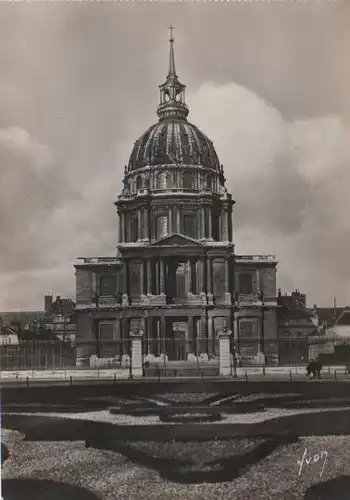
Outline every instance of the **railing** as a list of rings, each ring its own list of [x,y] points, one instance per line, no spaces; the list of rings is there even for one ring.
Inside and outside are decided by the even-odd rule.
[[[125,367],[130,360],[131,352],[131,344],[129,339],[107,341],[99,340],[82,342],[60,341],[56,340],[48,341],[29,341],[21,342],[17,345],[4,345],[0,346],[0,371],[13,370],[47,370],[70,369],[76,368],[79,364],[79,360],[84,360],[83,364],[85,368],[117,368]]]
[[[143,355],[147,357],[149,362],[159,363],[160,362],[164,362],[164,354],[167,361],[182,361],[197,362],[197,356],[201,362],[207,362],[211,360],[217,359],[219,352],[219,344],[217,338],[198,337],[195,339],[186,339],[184,334],[175,335],[176,336],[166,338],[150,336],[143,338]]]
[[[6,345],[0,347],[0,370],[21,370],[65,368],[75,367],[76,361],[76,350],[73,342],[67,341],[27,341],[21,342],[17,345]]]
[[[51,370],[74,369],[78,367],[90,369],[110,369],[129,368],[132,355],[130,338],[119,340],[98,340],[81,342],[59,341],[29,341],[21,342],[17,345],[0,345],[0,371],[15,370]],[[287,338],[269,338],[267,334],[263,340],[242,338],[236,339],[231,336],[231,346],[232,362],[238,366],[254,366],[258,365],[273,366],[295,366],[304,365],[312,358],[318,357],[324,366],[350,366],[350,339],[317,337]],[[218,363],[219,355],[219,341],[217,337],[209,338],[203,334],[186,339],[185,332],[175,332],[174,336],[165,338],[157,337],[156,332],[146,332],[142,339],[142,350],[143,360],[150,365],[163,365],[169,363],[207,366]]]
[[[236,257],[236,261],[276,261],[276,255],[237,255]]]
[[[118,258],[114,257],[78,257],[77,260],[83,260],[85,265],[86,264],[109,264],[109,265],[118,263],[120,261]]]
[[[258,305],[262,306],[264,301],[264,305],[277,305],[277,297],[275,296],[270,296],[264,295],[263,302],[262,301],[258,293],[254,293],[252,294],[238,294],[237,299],[238,305]]]

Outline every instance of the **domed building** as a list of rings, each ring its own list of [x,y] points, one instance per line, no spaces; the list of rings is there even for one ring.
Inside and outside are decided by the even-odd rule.
[[[84,258],[76,267],[77,296],[76,300],[78,353],[79,363],[93,354],[100,356],[123,355],[130,332],[139,331],[143,332],[143,354],[156,357],[165,353],[169,360],[187,360],[190,354],[200,355],[204,358],[217,355],[217,331],[230,329],[236,348],[252,358],[261,350],[274,357],[276,343],[267,347],[260,342],[267,327],[270,337],[276,339],[276,262],[274,256],[235,256],[233,237],[233,207],[235,203],[225,186],[224,171],[212,142],[199,128],[188,121],[189,110],[185,98],[185,86],[180,82],[176,72],[174,53],[174,38],[170,35],[169,68],[165,83],[159,86],[160,98],[157,110],[158,121],[147,129],[135,143],[124,172],[123,189],[115,204],[119,218],[118,258]]]

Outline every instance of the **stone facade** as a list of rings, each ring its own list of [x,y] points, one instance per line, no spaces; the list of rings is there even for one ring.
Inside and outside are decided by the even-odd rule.
[[[261,351],[269,348],[263,337],[275,339],[277,335],[276,316],[276,259],[272,256],[236,256],[233,241],[233,207],[235,203],[225,186],[224,170],[218,159],[212,142],[196,127],[187,121],[188,110],[184,95],[185,86],[180,83],[175,70],[173,41],[171,37],[169,72],[165,83],[160,87],[159,122],[151,127],[136,141],[128,164],[125,168],[123,190],[115,204],[119,218],[118,256],[114,258],[86,258],[76,265],[76,303],[79,362],[96,352],[96,343],[87,344],[88,340],[115,340],[121,343],[120,356],[128,352],[127,342],[137,330],[143,332],[143,355],[160,355],[165,352],[169,360],[187,360],[191,354],[214,356],[219,354],[218,332],[230,330],[233,334],[226,340],[231,349],[233,344],[246,351],[246,357],[252,359]]]

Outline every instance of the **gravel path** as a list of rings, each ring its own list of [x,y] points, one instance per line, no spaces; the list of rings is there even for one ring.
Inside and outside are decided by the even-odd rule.
[[[215,500],[219,498],[230,500],[288,500],[303,499],[307,489],[314,485],[349,473],[348,451],[350,447],[350,436],[305,437],[300,439],[298,443],[279,447],[265,459],[246,470],[240,477],[229,482],[193,484],[182,484],[165,480],[153,469],[130,462],[121,454],[109,451],[102,451],[91,448],[85,449],[85,442],[32,442],[24,441],[24,436],[18,432],[2,429],[2,442],[8,445],[11,456],[3,465],[2,474],[3,480],[14,478],[48,479],[86,488],[102,500],[133,500],[176,500],[180,499],[197,500]],[[81,413],[34,413],[37,415],[114,423],[120,425],[149,425],[160,424],[158,417],[134,417],[126,415],[111,415],[108,410]],[[344,408],[310,409],[273,409],[261,412],[243,415],[228,415],[225,421],[229,423],[256,423],[282,416],[339,410],[343,412]],[[237,451],[238,441],[218,443],[193,443],[192,447],[198,457],[208,455],[209,460],[222,455],[227,456]],[[300,474],[298,462],[303,455],[306,448],[308,457],[327,451],[328,455],[322,477],[320,477],[323,462],[304,464]],[[349,486],[338,496],[330,495],[329,498],[347,500]],[[26,500],[26,495],[22,497],[6,498],[3,500]],[[63,500],[74,500],[66,495]],[[145,443],[144,447],[146,451],[149,445]],[[185,445],[191,448],[191,442]]]
[[[263,461],[253,466],[239,478],[231,482],[213,484],[209,483],[188,485],[165,481],[155,471],[130,463],[121,454],[110,452],[102,452],[92,449],[87,450],[82,442],[26,442],[18,432],[2,430],[2,440],[10,446],[11,457],[3,466],[3,479],[26,477],[37,479],[50,479],[84,487],[96,493],[101,500],[129,499],[148,500],[215,500],[219,498],[230,500],[282,500],[302,499],[308,487],[321,481],[325,481],[343,474],[348,474],[349,465],[347,452],[350,448],[350,437],[322,437],[301,439],[299,443],[279,448]],[[320,453],[324,450],[328,452],[328,458],[322,478],[320,478],[320,464],[314,464],[304,467],[300,476],[298,474],[299,467],[296,461],[301,459],[306,447],[309,454]],[[343,496],[334,497],[342,500],[348,498],[348,491],[344,491]],[[4,500],[25,500],[25,496],[16,499],[6,498]]]
[[[172,422],[160,422],[158,416],[141,416],[139,417],[127,415],[120,415],[110,414],[109,410],[96,411],[77,413],[72,413],[52,412],[48,413],[42,412],[29,413],[5,412],[8,414],[16,414],[29,415],[46,416],[85,420],[89,420],[97,422],[104,422],[119,425],[176,425]],[[215,422],[211,422],[210,425],[217,424],[225,424],[258,423],[275,418],[300,414],[334,411],[339,411],[350,410],[350,406],[348,407],[316,408],[296,409],[289,409],[267,408],[265,411],[247,414],[231,414],[223,415],[222,420]]]

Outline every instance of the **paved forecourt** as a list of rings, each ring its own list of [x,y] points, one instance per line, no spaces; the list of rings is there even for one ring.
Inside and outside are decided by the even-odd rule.
[[[117,381],[127,381],[130,377],[130,373],[129,369],[106,369],[102,370],[92,369],[87,370],[75,369],[65,370],[30,370],[4,371],[0,372],[0,385],[5,385],[12,384],[17,382],[21,384],[26,383],[32,384],[47,382],[60,383],[58,382],[72,383],[80,381],[106,380]],[[168,376],[164,377],[160,376],[161,379],[173,380],[186,379],[192,380],[199,379],[223,379],[232,378],[235,380],[247,380],[251,381],[276,380],[311,381],[306,375],[305,367],[296,366],[282,367],[241,367],[236,369],[236,377],[214,377],[202,375],[196,376],[179,376],[174,377]],[[350,377],[345,366],[330,366],[323,369],[321,373],[321,381],[334,380],[350,381]],[[144,381],[157,379],[159,377],[133,377],[141,382]]]

